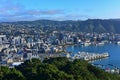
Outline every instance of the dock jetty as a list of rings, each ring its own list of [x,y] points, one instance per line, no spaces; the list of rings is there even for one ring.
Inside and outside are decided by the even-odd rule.
[[[87,61],[90,61],[99,59],[106,58],[110,56],[108,52],[102,53],[95,53],[83,52],[79,52],[75,54],[72,58],[73,59],[79,59]]]

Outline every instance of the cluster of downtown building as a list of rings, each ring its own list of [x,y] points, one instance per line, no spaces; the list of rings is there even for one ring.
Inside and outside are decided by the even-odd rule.
[[[69,57],[67,54],[66,50],[66,46],[71,45],[79,45],[83,46],[96,45],[103,45],[107,43],[118,43],[119,45],[120,36],[119,34],[107,33],[95,33],[80,32],[62,31],[56,30],[49,27],[44,27],[38,28],[33,26],[35,25],[27,25],[29,26],[19,25],[3,24],[1,25],[5,27],[1,27],[0,32],[0,63],[1,65],[10,66],[18,65],[25,61],[26,60],[34,58],[37,58],[43,60],[44,58],[55,57]]]

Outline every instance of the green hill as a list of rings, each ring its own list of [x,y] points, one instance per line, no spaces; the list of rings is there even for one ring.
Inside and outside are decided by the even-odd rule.
[[[118,19],[110,19],[106,20],[96,19],[90,19],[83,21],[78,21],[80,20],[76,21],[71,21],[73,20],[69,21],[71,20],[65,21],[60,21],[46,20],[42,20],[30,21],[26,21],[12,22],[5,23],[8,24],[20,25],[18,26],[22,25],[22,26],[24,25],[25,27],[29,27],[30,25],[34,27],[41,28],[41,27],[45,27],[49,28],[53,30],[60,30],[64,31],[63,30],[67,31],[71,31],[86,32],[95,32],[102,33],[106,32],[107,34],[107,32],[111,33],[109,32],[116,33],[120,33],[120,27],[119,29],[120,25],[120,20]]]
[[[32,59],[31,61],[27,60],[26,62],[21,65],[15,68],[11,69],[10,69],[6,67],[1,67],[0,74],[0,80],[120,80],[120,76],[118,75],[107,73],[100,69],[84,61],[80,60],[69,61],[67,58],[62,58],[58,57],[60,58],[55,58],[45,59],[42,63],[41,61],[36,59]]]

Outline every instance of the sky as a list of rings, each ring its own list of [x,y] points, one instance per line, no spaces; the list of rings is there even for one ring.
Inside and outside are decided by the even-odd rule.
[[[120,17],[120,0],[0,0],[0,22],[4,22],[9,21],[9,22],[18,21],[30,21],[42,19],[57,20],[78,20],[95,19],[119,19]]]

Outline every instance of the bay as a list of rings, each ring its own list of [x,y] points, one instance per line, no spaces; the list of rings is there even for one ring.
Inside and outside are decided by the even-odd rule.
[[[114,44],[106,44],[102,46],[77,46],[79,45],[75,46],[69,46],[65,49],[69,52],[72,52],[74,54],[80,51],[81,52],[85,51],[83,52],[95,53],[101,53],[108,52],[110,56],[110,57],[103,59],[94,61],[91,63],[98,64],[106,65],[104,66],[107,67],[112,68],[113,66],[108,65],[111,64],[115,66],[113,67],[117,66],[119,69],[120,65],[120,45]]]

